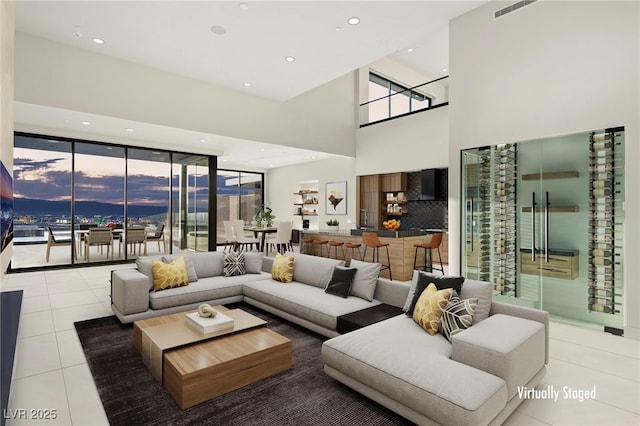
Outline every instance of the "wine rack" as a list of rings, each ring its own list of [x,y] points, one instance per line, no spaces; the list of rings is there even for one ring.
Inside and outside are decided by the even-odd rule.
[[[480,258],[478,264],[478,279],[482,281],[490,281],[491,275],[491,246],[492,242],[491,229],[492,222],[491,211],[491,203],[490,184],[492,175],[491,162],[491,148],[479,151],[479,156],[478,179],[479,183],[478,188],[478,237],[480,249]]]
[[[588,293],[588,311],[612,314],[620,314],[622,282],[622,232],[623,212],[622,208],[623,194],[623,138],[622,133],[623,129],[608,129],[601,133],[592,132],[590,136],[589,165],[590,172],[589,223],[590,240],[589,244]]]
[[[494,244],[493,249],[493,260],[494,264],[492,281],[494,285],[494,290],[503,295],[516,296],[516,261],[514,253],[516,252],[516,216],[517,212],[516,199],[517,173],[516,169],[517,159],[517,152],[515,144],[502,144],[494,147],[494,161],[493,172],[494,176],[493,211],[494,218],[493,237]]]

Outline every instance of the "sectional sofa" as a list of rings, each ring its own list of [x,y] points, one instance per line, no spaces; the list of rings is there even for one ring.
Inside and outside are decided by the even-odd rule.
[[[450,341],[441,334],[429,335],[408,315],[400,315],[342,335],[337,332],[338,317],[383,303],[408,310],[408,303],[416,290],[417,271],[411,284],[376,278],[380,265],[354,261],[352,265],[357,268],[351,295],[345,298],[326,293],[325,289],[336,266],[343,266],[342,261],[294,253],[293,282],[286,284],[273,280],[271,274],[273,259],[257,253],[247,254],[244,275],[224,277],[224,255],[220,252],[186,254],[190,283],[186,286],[154,292],[151,268],[152,258],[138,258],[137,268],[112,271],[112,309],[122,323],[196,308],[200,303],[223,304],[244,301],[329,338],[323,343],[321,354],[328,375],[417,424],[468,425],[501,424],[522,401],[518,395],[518,389],[534,387],[544,375],[548,361],[548,314],[544,311],[492,302],[492,284],[466,279],[460,292],[460,298],[478,300],[472,326],[452,336]]]

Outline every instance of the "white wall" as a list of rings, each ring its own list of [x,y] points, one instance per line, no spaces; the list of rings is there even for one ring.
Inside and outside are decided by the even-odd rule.
[[[14,87],[14,23],[15,3],[2,1],[0,4],[0,57],[0,159],[10,173],[13,173],[13,109]],[[13,243],[10,243],[0,255],[0,280],[4,276],[10,262],[13,251]]]
[[[640,184],[640,104],[639,29],[640,3],[603,1],[566,2],[540,1],[495,20],[492,12],[506,5],[505,1],[489,3],[453,20],[450,27],[450,165],[449,254],[451,271],[459,271],[460,235],[460,207],[459,202],[460,150],[465,148],[521,141],[625,125],[626,150],[625,155],[626,198],[624,294],[625,336],[640,338],[640,286],[637,278],[640,274],[640,193],[637,189]]]
[[[319,203],[318,207],[319,217],[311,219],[311,228],[319,229],[326,229],[326,219],[337,219],[340,223],[340,229],[349,229],[356,226],[357,221],[357,193],[355,173],[355,158],[339,157],[337,158],[305,163],[288,167],[283,167],[271,170],[265,177],[266,184],[265,201],[270,202],[277,220],[293,220],[294,228],[301,228],[301,220],[299,216],[294,216],[295,208],[293,204],[296,197],[292,195],[300,190],[302,182],[317,181]],[[325,201],[326,197],[326,182],[347,181],[347,215],[326,215]],[[305,184],[302,188],[309,186]]]
[[[358,129],[356,145],[356,175],[362,175],[420,170],[422,169],[448,167],[449,159],[448,143],[449,139],[449,106],[439,108],[410,115]]]
[[[182,77],[114,58],[74,48],[40,38],[18,33],[15,42],[15,96],[17,101],[191,130],[352,156],[354,155],[355,97],[355,73],[348,74],[290,100],[282,103],[256,97],[239,90],[233,90]]]

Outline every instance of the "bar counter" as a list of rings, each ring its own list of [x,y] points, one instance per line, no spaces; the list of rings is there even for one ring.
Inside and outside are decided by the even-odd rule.
[[[415,249],[414,244],[420,244],[428,241],[431,234],[444,231],[443,242],[440,248],[444,264],[447,264],[447,237],[446,230],[436,229],[400,229],[395,231],[379,230],[363,230],[359,229],[334,231],[326,230],[303,230],[301,236],[310,239],[336,241],[347,243],[361,243],[361,253],[364,254],[364,245],[362,241],[362,232],[375,232],[379,236],[381,243],[389,243],[389,255],[393,280],[404,281],[412,280]],[[380,250],[380,263],[386,263],[386,250],[383,246]],[[365,261],[372,262],[373,249],[368,249]],[[346,261],[351,260],[351,249],[345,249]],[[389,278],[388,270],[382,270],[381,277]],[[418,264],[422,265],[422,249],[418,254]],[[438,261],[437,251],[433,252],[434,261]],[[342,250],[338,247],[338,257],[342,258]],[[335,248],[331,252],[331,256],[335,257]],[[314,255],[317,248],[312,247]],[[356,250],[355,257],[359,256]]]

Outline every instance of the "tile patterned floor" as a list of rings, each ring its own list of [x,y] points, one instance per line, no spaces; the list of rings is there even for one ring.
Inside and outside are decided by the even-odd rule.
[[[109,277],[111,269],[132,268],[132,265],[117,265],[5,275],[1,285],[2,291],[24,289],[24,297],[20,324],[14,376],[10,399],[10,409],[56,409],[56,418],[51,420],[8,419],[7,425],[108,425],[107,420],[73,325],[75,321],[111,315],[109,304]],[[640,342],[603,333],[558,323],[551,323],[550,361],[547,374],[537,389],[547,389],[549,385],[561,392],[557,402],[550,399],[527,399],[504,423],[509,426],[536,425],[601,425],[616,426],[640,424]],[[595,385],[596,398],[582,401],[563,398],[563,386],[576,390],[593,389]]]

